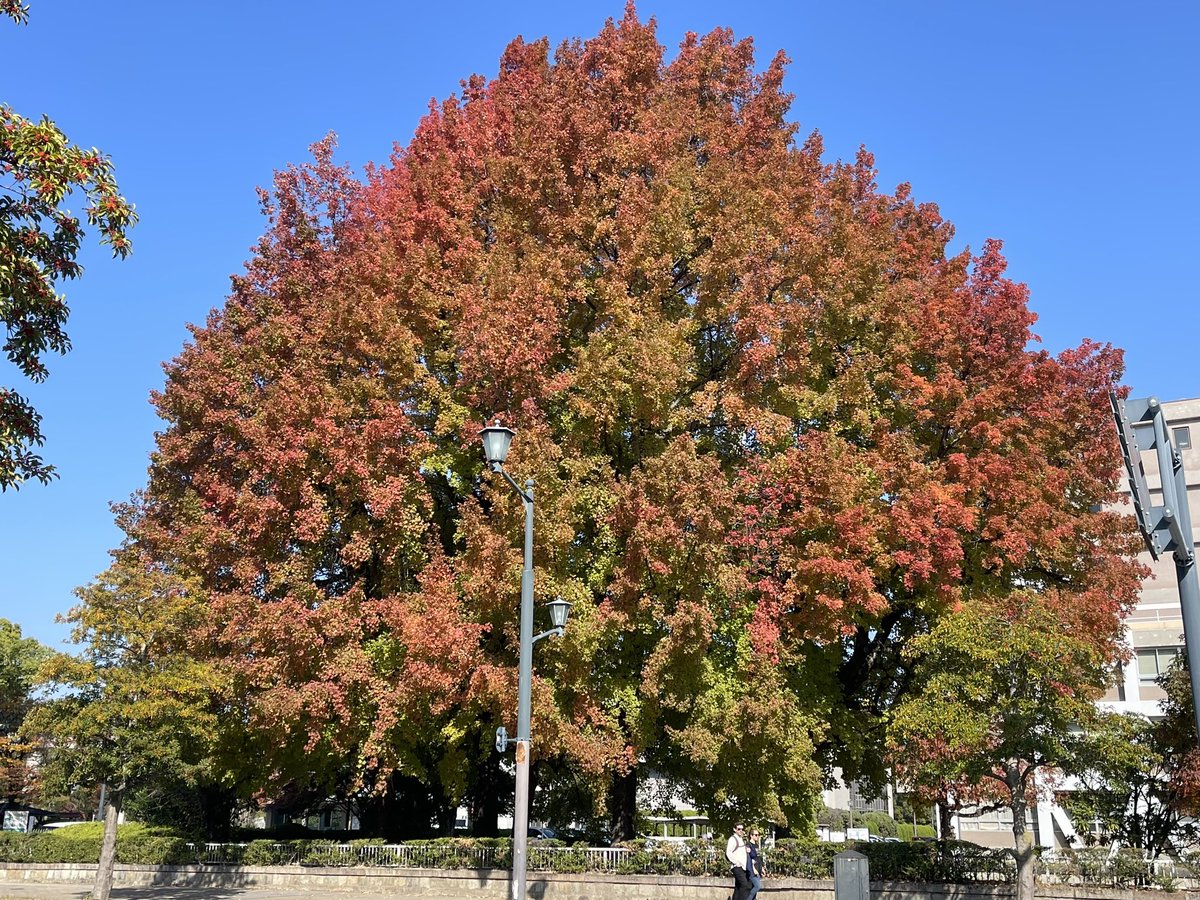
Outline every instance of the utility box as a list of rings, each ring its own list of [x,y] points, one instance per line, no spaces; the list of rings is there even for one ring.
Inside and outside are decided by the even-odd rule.
[[[833,860],[833,870],[835,885],[835,900],[870,900],[870,886],[868,858],[863,854],[850,849],[836,854]]]

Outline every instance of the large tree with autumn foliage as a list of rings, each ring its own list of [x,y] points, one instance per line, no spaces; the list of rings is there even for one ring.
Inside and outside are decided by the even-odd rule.
[[[492,812],[504,777],[490,748],[494,725],[513,722],[522,508],[506,485],[485,471],[475,433],[495,415],[519,431],[507,468],[538,483],[537,592],[576,604],[564,639],[538,645],[533,696],[535,777],[570,775],[619,836],[631,835],[638,779],[653,768],[719,820],[759,814],[796,827],[810,820],[822,769],[838,764],[852,777],[879,775],[884,711],[907,689],[912,661],[899,651],[959,603],[1052,587],[1054,602],[1076,606],[1083,631],[1105,637],[1136,591],[1127,521],[1105,511],[1121,462],[1109,433],[1106,392],[1120,374],[1119,352],[1088,342],[1055,357],[1034,347],[1026,289],[1007,279],[999,243],[948,255],[952,226],[905,186],[880,190],[868,152],[849,162],[825,162],[819,135],[797,140],[781,55],[757,70],[751,43],[723,30],[687,36],[669,62],[654,30],[630,9],[588,41],[511,43],[494,78],[474,77],[422,119],[411,141],[360,181],[334,162],[331,138],[315,146],[315,161],[283,170],[263,198],[269,226],[231,294],[172,363],[157,405],[164,422],[146,491],[129,514],[131,540],[166,566],[199,579],[212,611],[194,646],[220,664],[245,709],[232,719],[269,738],[252,757],[279,784],[300,778],[376,785],[375,804],[402,795],[442,820],[461,801]]]

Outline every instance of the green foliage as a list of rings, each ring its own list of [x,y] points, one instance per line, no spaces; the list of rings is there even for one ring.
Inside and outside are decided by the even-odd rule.
[[[1152,872],[1149,879],[1152,886],[1166,893],[1173,893],[1179,890],[1183,879],[1172,869],[1162,869],[1164,870]]]
[[[772,875],[816,879],[823,879],[831,876],[834,856],[848,847],[844,843],[819,842],[815,840],[781,839],[768,851],[764,854],[768,873]]]
[[[778,841],[767,855],[768,872],[772,874],[808,878],[828,878],[832,876],[833,857],[849,847],[867,856],[873,881],[901,881],[966,883],[977,880],[990,881],[1011,881],[1015,870],[1011,853],[958,841],[903,843],[879,842],[859,842],[835,843],[786,839]]]
[[[945,877],[944,864],[945,848],[931,843],[860,843],[855,845],[855,849],[867,856],[871,880],[876,881],[936,882],[952,880]]]
[[[551,853],[549,845],[563,846],[562,842],[548,841],[529,846],[527,860],[529,869],[536,871],[579,873],[587,871],[589,866],[584,846],[572,847],[566,852],[556,851]]]
[[[823,806],[817,815],[817,823],[828,826],[831,831],[844,831],[850,821],[851,815],[849,810],[834,808]]]
[[[115,563],[92,584],[75,592],[81,601],[66,617],[74,626],[71,639],[82,646],[80,655],[54,654],[43,667],[42,676],[56,693],[28,716],[23,730],[48,747],[47,779],[55,784],[106,782],[118,804],[128,789],[160,777],[185,778],[200,773],[206,761],[206,743],[215,726],[213,707],[219,689],[209,668],[186,652],[189,635],[203,611],[203,599],[188,582],[129,551],[117,551]]]
[[[1023,794],[1036,768],[1068,763],[1078,748],[1073,733],[1096,717],[1094,703],[1111,677],[1111,659],[1117,644],[1089,640],[1068,617],[1038,595],[1012,598],[1011,605],[970,604],[940,621],[931,634],[915,639],[908,652],[919,665],[919,689],[896,708],[893,718],[894,760],[898,770],[915,787],[936,790],[955,783],[968,791],[989,785],[1009,799],[1014,792]],[[1010,784],[1006,767],[1020,765],[1019,783]]]
[[[904,843],[833,843],[783,838],[765,852],[768,877],[832,878],[834,856],[849,847],[867,856],[873,881],[944,883],[1011,883],[1016,875],[1012,852],[959,841]],[[443,869],[510,868],[512,847],[508,839],[447,838],[391,844],[365,839],[342,843],[322,839],[285,841],[263,839],[222,846],[223,862],[251,866],[296,866],[355,867],[377,865]],[[1140,854],[1129,849],[1111,857],[1106,849],[1092,848],[1039,863],[1039,873],[1058,880],[1119,887],[1143,887],[1152,884],[1167,889],[1178,880],[1168,869],[1153,877]],[[728,870],[720,847],[705,839],[672,844],[645,840],[620,845],[626,853],[614,869],[621,874],[725,876]],[[52,832],[0,833],[0,862],[94,863],[99,855],[101,823],[87,823]],[[200,849],[169,829],[151,828],[135,823],[119,827],[117,861],[130,864],[169,865],[196,863]],[[567,847],[556,841],[530,844],[528,863],[531,871],[574,873],[597,870],[603,857],[588,855],[586,846]]]
[[[888,813],[880,811],[871,811],[858,816],[858,821],[862,827],[866,827],[872,835],[887,837],[894,837],[898,836],[897,823]]]
[[[108,786],[105,833],[93,894],[100,900],[108,900],[114,863],[121,859],[116,826],[126,793],[157,778],[197,780],[205,774],[210,758],[207,750],[216,722],[214,710],[219,693],[211,669],[187,652],[191,630],[202,616],[203,598],[192,584],[126,547],[114,553],[114,564],[92,584],[75,592],[82,602],[68,614],[74,642],[83,645],[79,656],[55,654],[41,672],[55,695],[28,715],[22,731],[39,741],[48,760],[42,768],[50,788],[60,793],[74,784],[104,783]],[[148,852],[170,855],[179,848],[166,846]]]
[[[1158,680],[1165,693],[1162,705],[1163,719],[1155,724],[1155,735],[1164,758],[1172,809],[1193,825],[1200,816],[1200,743],[1196,731],[1194,699],[1191,688],[1190,669],[1186,653],[1179,653],[1173,663]]]
[[[133,208],[118,191],[111,161],[96,149],[74,146],[48,116],[32,121],[0,103],[0,323],[8,334],[2,352],[25,376],[38,383],[49,375],[43,357],[48,353],[64,353],[71,347],[65,328],[69,310],[64,297],[55,291],[60,280],[77,278],[83,271],[76,258],[84,233],[79,219],[62,206],[74,191],[81,192],[87,224],[100,230],[100,244],[110,246],[115,256],[125,257],[132,249],[126,233],[138,220]],[[32,478],[46,483],[55,473],[32,449],[43,444],[39,414],[15,391],[0,386],[0,492]],[[5,0],[4,12],[20,23],[25,19],[25,8],[14,0]]]
[[[28,794],[34,773],[26,763],[31,747],[17,738],[17,732],[34,702],[33,688],[37,668],[51,655],[51,651],[34,639],[22,637],[20,626],[0,617],[0,798],[21,797]]]
[[[1095,621],[1088,610],[1059,605],[1050,587],[1043,592],[977,600],[944,617],[929,634],[916,638],[905,652],[916,665],[917,689],[893,710],[891,754],[897,777],[929,800],[954,796],[956,801],[1003,806],[1012,811],[1013,852],[1018,866],[1017,893],[1019,900],[1031,900],[1034,890],[1035,847],[1025,824],[1025,812],[1038,791],[1037,772],[1078,771],[1084,732],[1098,715],[1095,703],[1113,676],[1119,633],[1116,620]]]
[[[914,828],[911,822],[897,822],[897,837],[906,842],[911,841],[916,837],[928,838],[932,838],[936,836],[936,831],[934,826],[926,824],[920,823]]]
[[[924,824],[933,825],[935,812],[932,804],[925,801],[922,797],[915,793],[898,791],[895,795],[894,816],[898,823],[908,822],[910,826],[914,824]]]
[[[1064,793],[1061,801],[1077,821],[1098,822],[1106,840],[1115,840],[1123,846],[1136,848],[1152,859],[1179,852],[1194,845],[1200,831],[1194,815],[1200,808],[1200,753],[1197,749],[1190,682],[1185,653],[1181,653],[1157,681],[1167,694],[1162,704],[1163,716],[1150,720],[1138,715],[1104,714],[1092,722],[1082,742],[1074,772],[1080,782],[1077,789]]]
[[[1186,734],[1176,729],[1171,715],[1153,722],[1139,715],[1104,714],[1092,723],[1083,742],[1075,770],[1080,783],[1077,789],[1063,793],[1062,802],[1076,821],[1099,823],[1106,838],[1140,850],[1152,858],[1191,846],[1200,832],[1188,812],[1189,805],[1184,783],[1196,751],[1189,738],[1181,747],[1178,738]],[[1180,685],[1190,696],[1190,686],[1185,680]],[[1169,671],[1162,678],[1171,688]]]
[[[89,822],[51,831],[27,833],[0,832],[0,862],[74,863],[93,864],[98,862],[103,831],[103,822]],[[118,827],[116,850],[117,862],[128,864],[163,865],[193,863],[196,859],[194,850],[190,849],[187,839],[168,829],[150,827],[137,823],[129,823]]]
[[[232,817],[236,796],[233,790],[220,784],[213,784],[206,767],[188,768],[183,774],[165,772],[132,787],[125,797],[122,808],[127,818],[153,826],[167,827],[181,833],[205,837],[210,840],[232,840]]]
[[[297,846],[299,842],[289,841],[270,840],[264,839],[249,842],[235,859],[239,856],[242,864],[253,866],[268,866],[293,864],[300,858],[301,852]]]
[[[23,720],[32,703],[32,690],[37,668],[50,656],[52,651],[33,638],[23,637],[20,626],[0,617],[0,738],[15,731]]]
[[[1115,855],[1106,847],[1092,847],[1065,851],[1054,859],[1039,861],[1039,872],[1061,882],[1079,882],[1087,885],[1108,886],[1120,888],[1144,888],[1152,883],[1150,867],[1141,851],[1134,848],[1121,848]],[[1163,882],[1171,882],[1171,877],[1164,872]]]

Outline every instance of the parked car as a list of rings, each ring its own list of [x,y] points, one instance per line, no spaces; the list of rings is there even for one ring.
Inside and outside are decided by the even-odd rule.
[[[563,828],[558,831],[558,835],[559,839],[570,845],[581,843],[585,843],[593,847],[598,847],[609,846],[607,839],[595,834],[589,835],[586,831],[576,828]]]
[[[552,828],[543,826],[529,826],[527,834],[529,839],[538,840],[560,840],[562,839],[558,831]]]

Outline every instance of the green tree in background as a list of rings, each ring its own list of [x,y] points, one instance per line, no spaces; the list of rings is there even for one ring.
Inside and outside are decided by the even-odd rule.
[[[132,250],[126,232],[138,220],[133,208],[118,191],[110,159],[94,148],[86,149],[72,144],[50,118],[27,119],[0,102],[0,322],[5,330],[3,352],[24,376],[38,383],[48,377],[45,354],[67,352],[71,345],[65,329],[69,308],[56,287],[62,280],[78,278],[83,268],[75,261],[85,232],[78,217],[63,206],[74,190],[82,193],[86,222],[99,231],[101,244],[109,246],[115,256],[124,257]],[[46,483],[55,475],[53,469],[34,450],[43,444],[39,413],[16,391],[0,385],[0,491],[18,487],[30,478]],[[27,19],[28,7],[15,0],[4,0],[0,12],[22,25]]]
[[[1063,804],[1082,827],[1097,823],[1106,839],[1144,851],[1152,857],[1190,847],[1199,833],[1175,778],[1195,751],[1194,744],[1177,745],[1171,738],[1171,725],[1164,721],[1153,721],[1135,714],[1110,714],[1099,717],[1090,728],[1076,773],[1080,787],[1063,794]]]
[[[34,702],[34,685],[37,668],[50,656],[51,651],[35,639],[23,637],[19,626],[0,617],[0,802],[24,799],[31,789],[31,778],[34,772],[27,764],[27,758],[32,747],[18,738],[18,731]]]
[[[1186,653],[1179,653],[1173,663],[1159,681],[1166,694],[1162,705],[1164,718],[1158,726],[1163,749],[1170,755],[1169,777],[1171,785],[1170,793],[1181,814],[1194,819],[1200,817],[1200,740],[1197,735],[1195,721],[1195,699],[1192,694],[1189,665]]]
[[[128,792],[140,785],[171,778],[203,779],[210,756],[209,743],[216,726],[215,704],[221,693],[209,668],[186,651],[189,637],[201,620],[203,603],[194,586],[126,548],[116,552],[113,565],[88,586],[77,591],[80,602],[65,618],[73,625],[72,640],[81,647],[79,655],[56,654],[43,665],[42,676],[54,690],[53,698],[35,708],[25,721],[24,732],[47,748],[46,780],[61,791],[73,784],[106,784],[108,799],[100,864],[93,898],[106,900],[111,890],[117,820]]]
[[[983,809],[1006,808],[1012,812],[1014,849],[1018,870],[1018,900],[1029,900],[1033,897],[1035,850],[1032,836],[1026,829],[1026,813],[1062,770],[1077,771],[1082,734],[1097,717],[1095,704],[1112,677],[1119,648],[1116,633],[1104,640],[1083,630],[1067,608],[1040,594],[976,601],[943,618],[931,633],[912,642],[906,653],[918,663],[918,688],[895,708],[890,739],[898,779],[916,791],[941,796],[948,792]]]
[[[1088,732],[1087,753],[1079,768],[1080,789],[1065,794],[1064,802],[1078,821],[1098,823],[1106,836],[1155,856],[1193,846],[1200,833],[1196,818],[1200,810],[1200,749],[1197,745],[1192,692],[1186,653],[1181,653],[1157,681],[1165,693],[1161,717],[1151,720],[1135,715],[1109,715],[1101,717]]]

